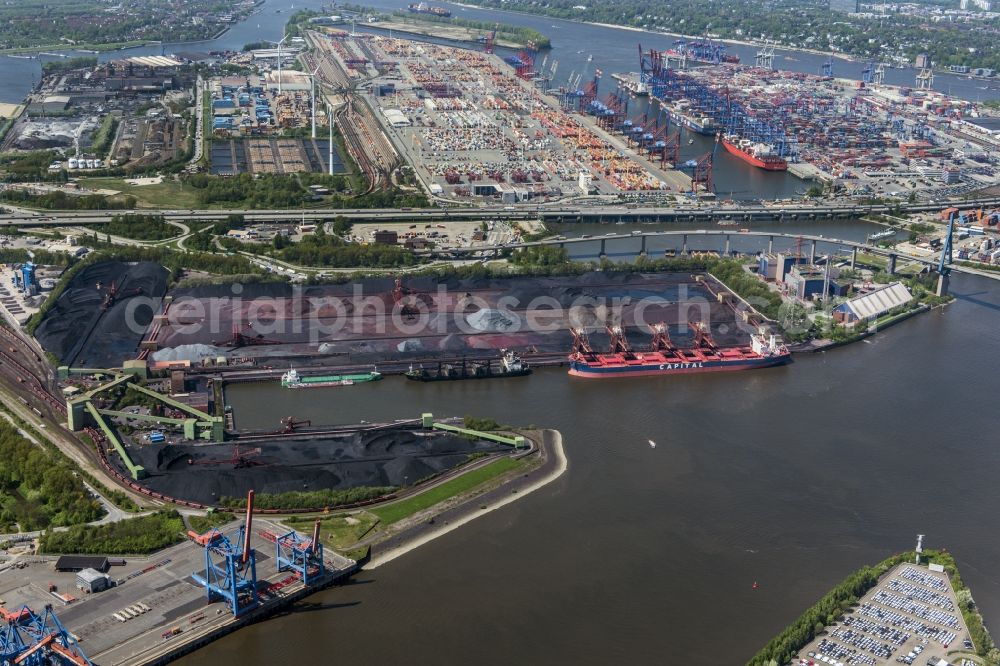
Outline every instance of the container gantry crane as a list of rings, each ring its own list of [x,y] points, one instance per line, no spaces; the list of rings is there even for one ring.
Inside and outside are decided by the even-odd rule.
[[[322,576],[325,571],[325,566],[323,554],[323,546],[320,540],[320,530],[321,522],[318,518],[314,523],[311,538],[307,538],[292,530],[285,534],[277,536],[275,540],[276,548],[276,567],[278,571],[292,570],[306,586],[317,576]]]
[[[16,611],[0,610],[3,622],[0,632],[0,663],[27,666],[52,666],[56,664],[67,666],[93,666],[91,662],[80,648],[75,638],[61,623],[50,605],[46,605],[42,614],[37,614],[26,606]]]
[[[484,53],[489,54],[493,54],[494,52],[495,42],[497,31],[499,27],[499,23],[497,23],[493,30],[488,33],[485,40],[484,45]]]
[[[226,601],[234,616],[238,617],[258,606],[260,602],[257,591],[256,562],[256,552],[250,545],[250,540],[254,502],[254,490],[249,490],[247,497],[247,509],[244,523],[230,537],[215,528],[198,537],[204,542],[205,567],[203,571],[194,572],[191,577],[206,590],[209,603],[219,599]]]

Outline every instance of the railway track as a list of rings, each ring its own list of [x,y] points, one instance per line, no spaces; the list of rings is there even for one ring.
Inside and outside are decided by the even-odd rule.
[[[26,389],[48,408],[62,417],[66,416],[66,407],[64,401],[52,395],[47,387],[48,369],[46,364],[40,372],[41,378],[39,376],[39,368],[31,369],[26,364],[34,363],[40,366],[45,363],[39,354],[28,343],[5,327],[0,327],[0,336],[5,341],[0,350],[0,372],[12,379],[19,389]],[[41,417],[45,416],[37,406],[32,406],[21,396],[21,401]]]

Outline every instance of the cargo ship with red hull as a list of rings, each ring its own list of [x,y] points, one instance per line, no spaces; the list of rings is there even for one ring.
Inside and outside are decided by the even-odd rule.
[[[690,323],[695,338],[693,348],[679,348],[672,343],[665,324],[652,325],[653,339],[650,350],[642,352],[632,350],[620,326],[608,327],[611,343],[609,353],[595,353],[590,346],[586,333],[579,329],[573,330],[574,340],[573,352],[570,356],[569,375],[588,378],[604,378],[683,374],[742,370],[779,365],[790,361],[790,352],[776,337],[762,329],[752,335],[750,345],[733,347],[718,347],[703,323]]]
[[[724,135],[721,140],[722,145],[729,153],[750,164],[759,168],[770,171],[787,171],[787,161],[775,153],[772,146],[761,143],[754,143],[747,139],[741,139],[732,135]]]

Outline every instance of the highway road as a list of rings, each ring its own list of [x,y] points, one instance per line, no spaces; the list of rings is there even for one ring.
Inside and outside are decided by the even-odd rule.
[[[224,219],[232,214],[241,214],[249,221],[322,221],[341,216],[354,220],[412,221],[430,219],[540,219],[546,222],[610,221],[665,222],[676,221],[715,222],[727,220],[742,221],[798,220],[839,218],[848,219],[874,214],[892,214],[897,210],[896,206],[842,203],[810,206],[801,204],[741,205],[640,206],[619,204],[599,205],[537,205],[464,207],[460,208],[388,209],[318,208],[305,210],[285,209],[119,210],[89,211],[52,211],[38,212],[6,207],[0,215],[0,226],[22,225],[46,226],[107,223],[113,216],[125,213],[142,214],[158,213],[172,221]],[[904,204],[897,208],[902,213],[938,212],[950,204],[963,210],[1000,208],[1000,196],[959,202]]]

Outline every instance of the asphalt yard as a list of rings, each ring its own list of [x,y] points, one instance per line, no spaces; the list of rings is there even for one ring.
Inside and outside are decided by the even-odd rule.
[[[953,587],[947,575],[906,562],[889,571],[877,585],[864,596],[853,610],[847,613],[842,621],[830,626],[801,651],[796,664],[807,666],[830,664],[834,666],[879,666],[893,664],[936,664],[956,649],[962,649],[970,636],[961,614]]]
[[[190,540],[146,557],[125,557],[125,566],[112,566],[108,573],[116,585],[106,591],[89,594],[76,588],[76,573],[54,571],[55,558],[33,558],[26,568],[6,572],[0,579],[0,596],[5,609],[16,610],[25,605],[40,613],[46,604],[52,604],[61,622],[77,639],[81,648],[95,664],[132,663],[151,651],[161,650],[167,641],[184,641],[232,618],[224,602],[208,603],[205,590],[194,582],[190,574],[205,569],[205,550]],[[260,533],[283,534],[288,531],[269,521],[255,517],[250,543],[256,550],[258,588],[264,600],[278,593],[277,588],[268,592],[269,584],[286,580],[291,572],[276,572],[274,543],[262,537]],[[325,554],[328,568],[345,569],[353,565],[351,561],[327,550]],[[49,592],[52,584],[60,594],[74,599],[69,604]],[[222,529],[230,537],[240,523],[234,522]],[[163,633],[178,629],[166,639]]]

